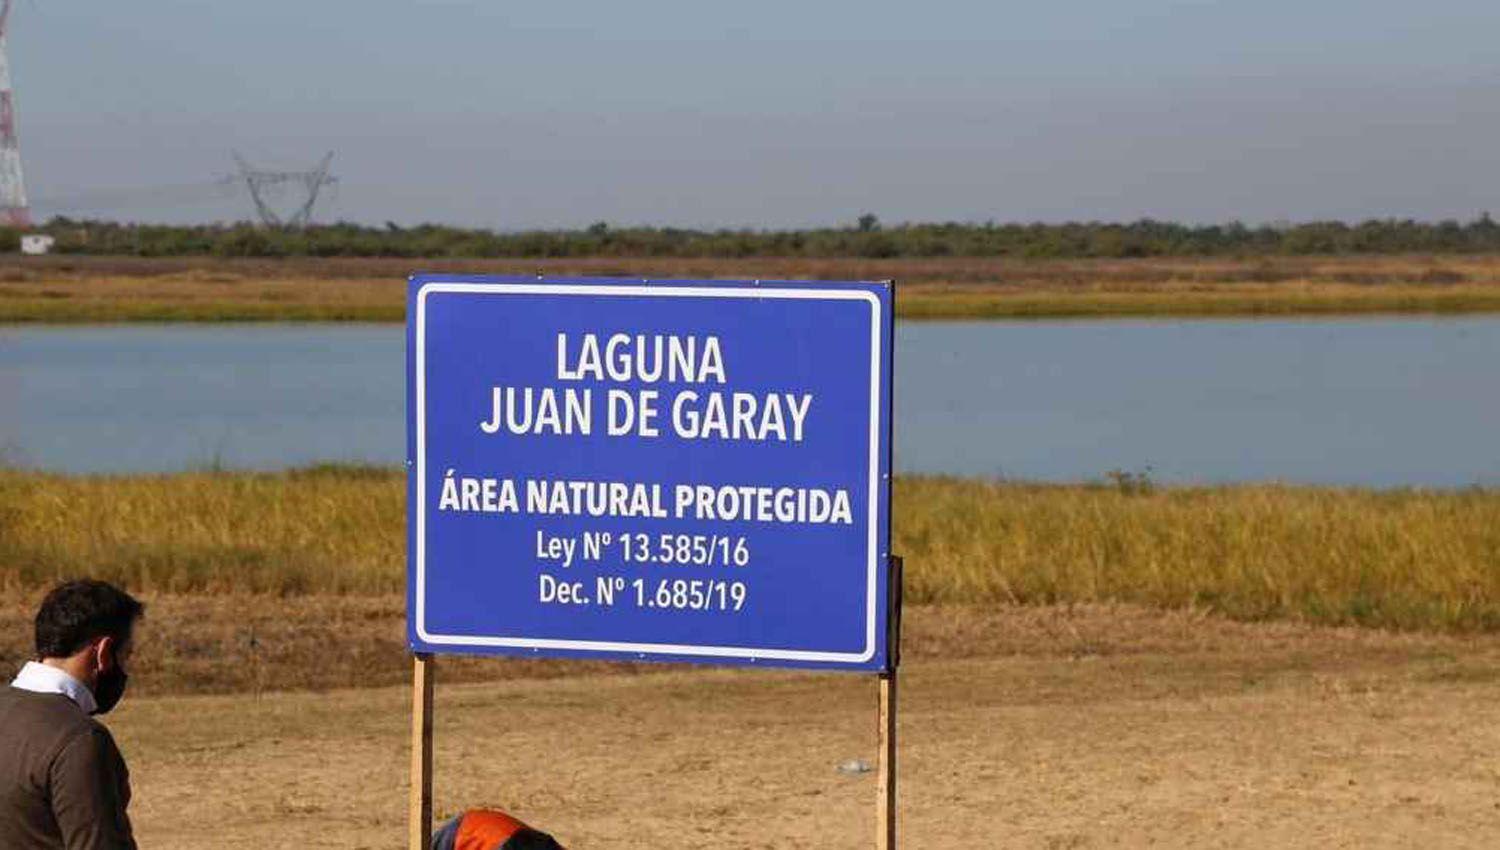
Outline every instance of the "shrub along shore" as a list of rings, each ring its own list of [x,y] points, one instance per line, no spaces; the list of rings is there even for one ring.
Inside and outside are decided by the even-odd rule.
[[[311,321],[400,322],[404,317],[407,275],[418,269],[464,273],[665,278],[897,280],[897,314],[905,319],[1068,318],[1131,316],[1242,316],[1500,313],[1500,255],[1331,257],[1158,258],[1131,260],[1029,260],[1000,257],[952,257],[904,259],[764,257],[644,258],[585,257],[573,259],[477,260],[378,258],[247,259],[95,257],[13,257],[0,261],[0,323]]]
[[[1167,487],[1123,475],[1105,484],[1052,485],[906,476],[895,485],[895,550],[908,558],[908,599],[915,603],[992,604],[1127,603],[1170,609],[1194,609],[1246,620],[1286,619],[1310,623],[1461,632],[1500,631],[1500,490],[1374,490],[1278,485]],[[28,591],[84,570],[148,593],[399,596],[404,582],[404,475],[388,468],[324,466],[278,473],[205,472],[152,476],[64,476],[15,470],[0,471],[0,585]]]
[[[584,229],[504,232],[430,224],[406,227],[389,222],[382,228],[349,223],[319,224],[296,230],[269,229],[248,223],[175,226],[55,218],[37,228],[55,238],[57,253],[76,255],[263,257],[430,257],[469,258],[590,257],[652,258],[675,257],[855,257],[878,258],[966,256],[1026,258],[1102,258],[1424,253],[1458,255],[1500,251],[1500,225],[1487,212],[1468,220],[1372,219],[1361,222],[1322,221],[1252,225],[1237,222],[1195,225],[1143,219],[1134,222],[1000,223],[905,223],[884,227],[876,215],[868,213],[846,226],[785,230],[619,227],[600,221]],[[17,251],[20,233],[11,228],[0,228],[0,252]]]

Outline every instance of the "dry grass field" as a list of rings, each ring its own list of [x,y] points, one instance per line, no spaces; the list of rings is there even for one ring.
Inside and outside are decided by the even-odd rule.
[[[1035,485],[918,477],[896,483],[894,545],[908,560],[908,597],[915,602],[1040,604],[1125,602],[1164,608],[1202,609],[1246,620],[1282,619],[1414,629],[1493,631],[1500,620],[1500,491],[1486,489],[1381,491],[1297,486],[1160,487],[1129,478],[1093,485]],[[64,476],[0,470],[0,586],[35,587],[81,570],[154,592],[396,595],[404,588],[404,474],[392,469],[330,466],[279,473],[210,472],[151,476]]]
[[[412,271],[679,278],[796,279],[895,279],[900,283],[899,314],[908,319],[1021,318],[1156,315],[1181,316],[1500,312],[1500,256],[1299,257],[1246,259],[1022,260],[989,258],[873,259],[730,258],[629,260],[615,259],[472,261],[397,259],[313,259],[257,260],[54,257],[8,258],[0,264],[0,322],[237,321],[400,321],[404,314],[404,280]]]

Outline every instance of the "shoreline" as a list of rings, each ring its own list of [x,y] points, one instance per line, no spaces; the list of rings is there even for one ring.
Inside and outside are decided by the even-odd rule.
[[[1423,291],[1411,286],[1360,292],[1271,293],[1227,290],[1187,295],[1144,293],[1137,294],[969,293],[944,294],[904,293],[898,300],[896,319],[909,322],[1169,319],[1198,320],[1212,319],[1269,320],[1300,318],[1419,318],[1500,315],[1500,288],[1461,291]],[[373,324],[399,326],[405,322],[404,306],[388,304],[344,306],[312,302],[302,303],[211,302],[160,300],[90,302],[54,296],[35,298],[0,295],[0,326],[23,327],[49,326],[271,324]]]
[[[1472,256],[1368,256],[1224,259],[1024,260],[976,257],[888,260],[849,258],[668,258],[634,261],[603,257],[568,260],[475,261],[383,259],[349,260],[230,260],[57,256],[0,260],[0,324],[347,322],[399,323],[404,320],[407,275],[418,268],[434,272],[695,279],[897,280],[897,318],[913,321],[1150,318],[1278,318],[1282,317],[1500,315],[1500,256]]]

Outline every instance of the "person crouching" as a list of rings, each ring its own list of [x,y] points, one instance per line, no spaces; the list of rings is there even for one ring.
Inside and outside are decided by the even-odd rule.
[[[440,829],[433,839],[432,850],[564,850],[553,838],[502,812],[476,809],[467,811],[451,820]]]

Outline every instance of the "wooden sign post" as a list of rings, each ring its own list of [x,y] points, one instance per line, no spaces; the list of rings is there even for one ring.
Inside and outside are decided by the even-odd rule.
[[[893,850],[896,846],[897,783],[896,777],[897,741],[897,678],[894,670],[879,675],[879,739],[877,789],[877,828],[876,847],[880,850]]]
[[[889,562],[890,575],[889,594],[890,613],[887,619],[889,656],[888,669],[878,675],[877,827],[876,850],[895,850],[897,843],[897,738],[898,716],[898,667],[900,659],[900,634],[902,607],[903,559],[893,555]]]
[[[412,746],[411,757],[411,781],[409,807],[409,850],[429,850],[431,840],[433,815],[432,792],[434,677],[434,661],[430,654],[420,653],[413,656]]]

